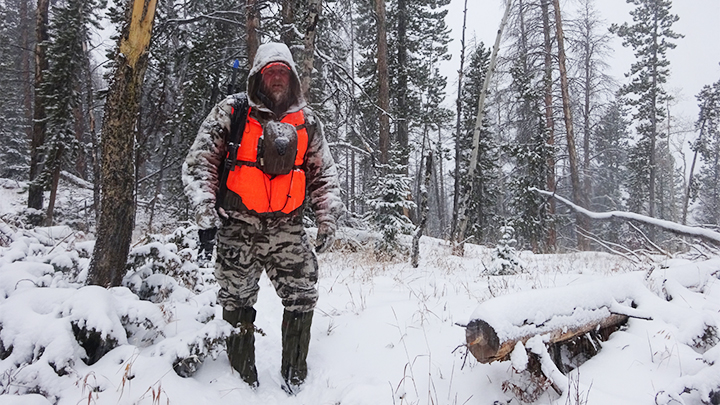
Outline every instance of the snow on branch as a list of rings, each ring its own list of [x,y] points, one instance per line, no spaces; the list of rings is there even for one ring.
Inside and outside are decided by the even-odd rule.
[[[573,210],[586,216],[593,219],[599,219],[601,220],[615,218],[638,221],[650,225],[656,226],[673,233],[685,236],[697,237],[716,245],[720,245],[720,233],[703,228],[683,225],[670,221],[655,218],[631,212],[620,211],[598,212],[591,211],[579,206],[564,198],[546,190],[541,190],[530,186],[529,190],[554,198],[565,204]]]

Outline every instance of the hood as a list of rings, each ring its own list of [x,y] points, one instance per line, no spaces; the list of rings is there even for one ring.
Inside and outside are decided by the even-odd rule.
[[[286,112],[291,113],[301,110],[307,104],[301,91],[299,75],[289,49],[284,43],[267,43],[259,46],[251,69],[248,75],[247,87],[248,93],[249,106],[265,112],[272,112],[271,108],[265,104],[268,100],[260,96],[259,92],[261,81],[261,69],[269,63],[278,62],[283,62],[290,66],[291,70],[291,78],[290,83],[291,89],[291,93],[295,98],[295,102],[290,105]]]

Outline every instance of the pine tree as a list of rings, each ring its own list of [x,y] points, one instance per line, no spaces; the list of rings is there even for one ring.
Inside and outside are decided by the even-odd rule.
[[[99,27],[95,13],[96,9],[104,7],[101,2],[90,0],[67,0],[55,5],[49,31],[50,41],[47,50],[49,66],[41,91],[46,104],[47,122],[47,135],[44,145],[45,160],[39,182],[52,190],[48,208],[47,222],[53,221],[53,211],[60,170],[64,167],[70,167],[80,154],[81,143],[87,130],[82,119],[84,81],[87,77],[85,70],[88,66],[88,46],[90,38],[90,29]]]
[[[468,197],[466,212],[468,217],[469,229],[467,236],[473,235],[477,243],[489,242],[496,239],[500,223],[498,208],[500,196],[498,156],[499,151],[493,136],[488,127],[488,120],[485,118],[480,137],[477,164],[473,178],[472,195]],[[467,178],[468,168],[473,147],[473,134],[478,111],[478,102],[488,68],[490,57],[490,50],[481,42],[472,49],[469,54],[469,65],[465,68],[463,89],[461,98],[462,108],[462,137],[458,145],[460,152],[460,178],[456,180],[461,184],[462,193],[469,193],[471,179]]]
[[[30,64],[23,69],[23,59],[26,55],[24,50],[28,45],[22,46],[23,30],[27,30],[27,15],[24,21],[21,11],[23,5],[17,3],[23,3],[27,14],[27,1],[21,0],[17,2],[0,2],[0,44],[4,44],[0,49],[0,102],[0,159],[3,163],[0,169],[0,177],[10,178],[18,180],[26,180],[29,161],[28,131],[30,127],[23,99],[26,92],[24,87],[30,85],[24,75],[29,75]]]
[[[591,210],[598,212],[615,211],[626,211],[624,180],[626,178],[628,154],[630,135],[629,127],[630,123],[625,119],[626,114],[624,105],[616,101],[609,104],[600,118],[592,137],[592,147],[596,156],[592,165],[593,179],[593,186],[590,198],[591,204]],[[602,222],[597,225],[595,233],[605,240],[620,241],[621,224],[613,222]]]
[[[544,103],[545,85],[544,80],[545,76],[543,52],[531,52],[536,49],[544,49],[544,40],[540,29],[532,30],[528,27],[540,27],[542,18],[539,12],[538,5],[520,0],[513,16],[514,22],[509,33],[513,42],[510,52],[506,57],[512,82],[507,94],[509,107],[507,124],[512,131],[511,138],[506,141],[505,149],[512,161],[512,169],[507,187],[508,210],[521,246],[527,246],[536,252],[544,252],[555,247],[546,245],[548,233],[553,220],[549,216],[547,200],[528,190],[529,187],[543,188],[547,182],[550,157],[554,152],[553,146],[547,143],[547,129]]]
[[[669,0],[626,0],[635,7],[630,13],[633,18],[633,24],[611,25],[611,31],[623,39],[623,45],[633,47],[636,60],[631,66],[629,76],[632,80],[621,88],[620,94],[625,96],[625,102],[634,109],[633,114],[634,121],[638,123],[636,128],[639,138],[630,155],[629,164],[630,173],[628,189],[633,191],[630,195],[630,209],[637,212],[645,212],[654,217],[658,203],[658,141],[668,135],[663,133],[658,124],[665,119],[667,112],[664,106],[669,97],[663,87],[670,73],[667,51],[676,47],[672,40],[683,37],[672,30],[672,26],[680,17],[669,12],[673,3]]]
[[[371,197],[367,202],[369,210],[365,218],[378,231],[382,234],[382,238],[375,246],[376,255],[380,259],[388,258],[392,259],[399,253],[403,254],[407,253],[398,242],[398,234],[409,234],[412,230],[412,224],[405,213],[415,208],[415,203],[407,199],[410,189],[411,179],[405,175],[402,167],[395,166],[383,169],[385,174],[376,178],[376,183],[371,192]]]
[[[703,88],[697,97],[701,107],[699,118],[696,125],[700,132],[700,136],[692,147],[699,152],[703,165],[700,171],[696,182],[692,182],[691,186],[697,194],[698,210],[696,217],[699,223],[716,226],[720,226],[720,81]]]

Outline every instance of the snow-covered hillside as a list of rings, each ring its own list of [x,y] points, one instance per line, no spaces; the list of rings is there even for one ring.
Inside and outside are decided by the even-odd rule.
[[[260,387],[252,391],[231,371],[222,342],[231,331],[214,300],[217,288],[210,269],[195,266],[196,249],[193,228],[179,228],[174,234],[153,236],[135,243],[125,287],[106,289],[83,285],[93,241],[67,227],[20,229],[7,219],[22,208],[22,191],[10,181],[0,187],[0,393],[0,404],[373,404],[520,404],[511,392],[503,390],[504,383],[517,378],[510,361],[480,364],[466,351],[464,326],[483,301],[519,292],[566,286],[605,286],[631,279],[648,296],[636,308],[654,320],[634,319],[604,342],[599,353],[567,376],[562,396],[550,390],[534,401],[539,404],[637,405],[710,403],[710,392],[720,387],[720,348],[714,346],[720,317],[720,258],[706,255],[648,259],[638,266],[623,258],[602,253],[543,255],[521,252],[525,270],[518,275],[487,276],[494,255],[491,249],[470,245],[464,258],[453,256],[444,241],[422,238],[420,268],[414,269],[407,263],[378,263],[367,249],[340,249],[320,256],[320,298],[315,313],[309,357],[309,376],[302,392],[291,398],[280,387],[280,327],[283,308],[267,277],[262,278],[256,325],[264,332],[255,336]],[[558,301],[550,298],[524,301],[518,296],[524,311],[543,313]],[[102,358],[89,358],[85,347],[103,341]],[[359,232],[341,228],[341,239],[363,239]]]

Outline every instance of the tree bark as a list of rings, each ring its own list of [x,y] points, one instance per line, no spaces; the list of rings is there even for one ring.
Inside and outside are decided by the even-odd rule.
[[[304,51],[301,68],[301,89],[307,100],[311,102],[310,88],[314,65],[315,42],[317,27],[321,15],[322,7],[322,0],[310,0],[308,3],[308,24],[305,31],[305,35],[303,40],[304,46]]]
[[[246,0],[246,33],[248,66],[247,67],[249,71],[252,68],[255,56],[258,48],[260,44],[260,40],[258,35],[258,31],[260,27],[260,17],[258,7],[258,0]]]
[[[512,3],[512,0],[506,0],[506,8],[498,30],[492,52],[489,66],[485,76],[482,90],[481,90],[478,102],[478,112],[476,118],[473,135],[473,148],[468,168],[469,190],[463,194],[459,209],[458,216],[460,223],[454,239],[455,244],[453,250],[454,254],[463,255],[464,251],[464,240],[468,222],[468,219],[465,213],[469,196],[473,194],[473,178],[478,159],[479,149],[480,134],[484,117],[485,102],[490,82],[492,78],[497,60],[497,56],[503,31],[508,19]]]
[[[555,140],[552,92],[553,81],[552,76],[552,55],[551,28],[549,18],[549,6],[550,0],[542,0],[541,5],[543,20],[543,27],[545,51],[544,60],[545,73],[544,82],[545,92],[544,96],[546,127],[547,131],[547,143],[551,151],[548,155],[547,160],[547,167],[546,186],[548,190],[554,191],[556,187],[555,180],[555,156],[554,152]],[[554,251],[557,244],[557,233],[554,224],[550,224],[546,241],[549,250]],[[556,205],[554,200],[551,200],[548,207],[548,214],[553,217],[556,212]]]
[[[407,65],[408,54],[407,43],[407,25],[408,21],[407,0],[397,0],[397,22],[398,26],[397,31],[397,62],[398,66],[397,77],[397,86],[396,135],[400,158],[400,164],[405,167],[405,174],[408,174],[409,158],[408,114],[407,107],[408,102],[407,97],[408,78]]]
[[[101,144],[102,152],[102,190],[101,215],[97,230],[98,235],[90,265],[88,283],[108,287],[120,285],[125,274],[135,215],[135,208],[133,199],[134,177],[134,159],[133,148],[143,80],[148,60],[148,53],[157,0],[134,0],[128,4],[126,12],[126,22],[121,35],[115,60],[116,67],[105,105]]]
[[[569,86],[566,67],[566,60],[564,44],[564,38],[559,0],[553,0],[555,12],[556,32],[558,47],[559,67],[561,82],[561,89],[563,105],[563,113],[566,130],[567,145],[572,187],[573,199],[585,207],[587,207],[586,199],[581,186],[578,168],[577,157],[571,107],[570,103]],[[578,249],[584,251],[589,249],[589,240],[576,231]],[[590,223],[587,218],[577,213],[576,218],[577,226],[588,232]]]
[[[417,268],[419,265],[419,242],[421,237],[425,230],[427,224],[429,208],[428,203],[428,190],[433,172],[433,155],[432,151],[428,151],[427,157],[426,168],[423,183],[420,193],[421,196],[420,201],[420,207],[421,211],[420,216],[420,222],[413,236],[412,247],[411,264],[413,268]]]
[[[461,125],[462,103],[462,84],[464,76],[465,42],[465,38],[467,11],[467,0],[465,0],[464,5],[463,22],[461,38],[460,61],[460,66],[458,72],[458,86],[456,104],[456,123],[455,146],[455,166],[454,171],[455,181],[454,185],[453,214],[451,228],[451,235],[456,235],[458,221],[459,207],[461,196],[461,182],[460,178],[461,160]]]
[[[504,340],[500,340],[494,328],[484,320],[476,319],[470,322],[466,328],[466,342],[469,350],[479,362],[484,363],[507,360],[518,342],[526,343],[531,337],[541,334],[546,338],[546,344],[559,343],[583,335],[589,332],[612,327],[617,327],[627,322],[629,316],[609,313],[605,317],[570,327],[563,327],[550,330],[538,330],[520,337]],[[606,307],[596,309],[598,311],[609,311]]]
[[[379,160],[381,164],[386,165],[389,161],[389,141],[390,133],[389,110],[389,92],[388,55],[388,50],[386,26],[386,21],[385,0],[375,0],[375,4],[377,20],[377,71],[379,86],[379,95],[378,104],[381,111],[379,122],[379,145],[380,153]]]
[[[38,0],[36,12],[36,28],[34,94],[33,131],[31,142],[30,165],[30,184],[28,192],[28,207],[40,210],[43,206],[43,193],[44,185],[34,183],[41,172],[42,158],[41,149],[45,141],[46,121],[45,101],[40,89],[44,81],[44,74],[48,67],[48,61],[46,55],[46,42],[48,39],[48,22],[49,0]]]

